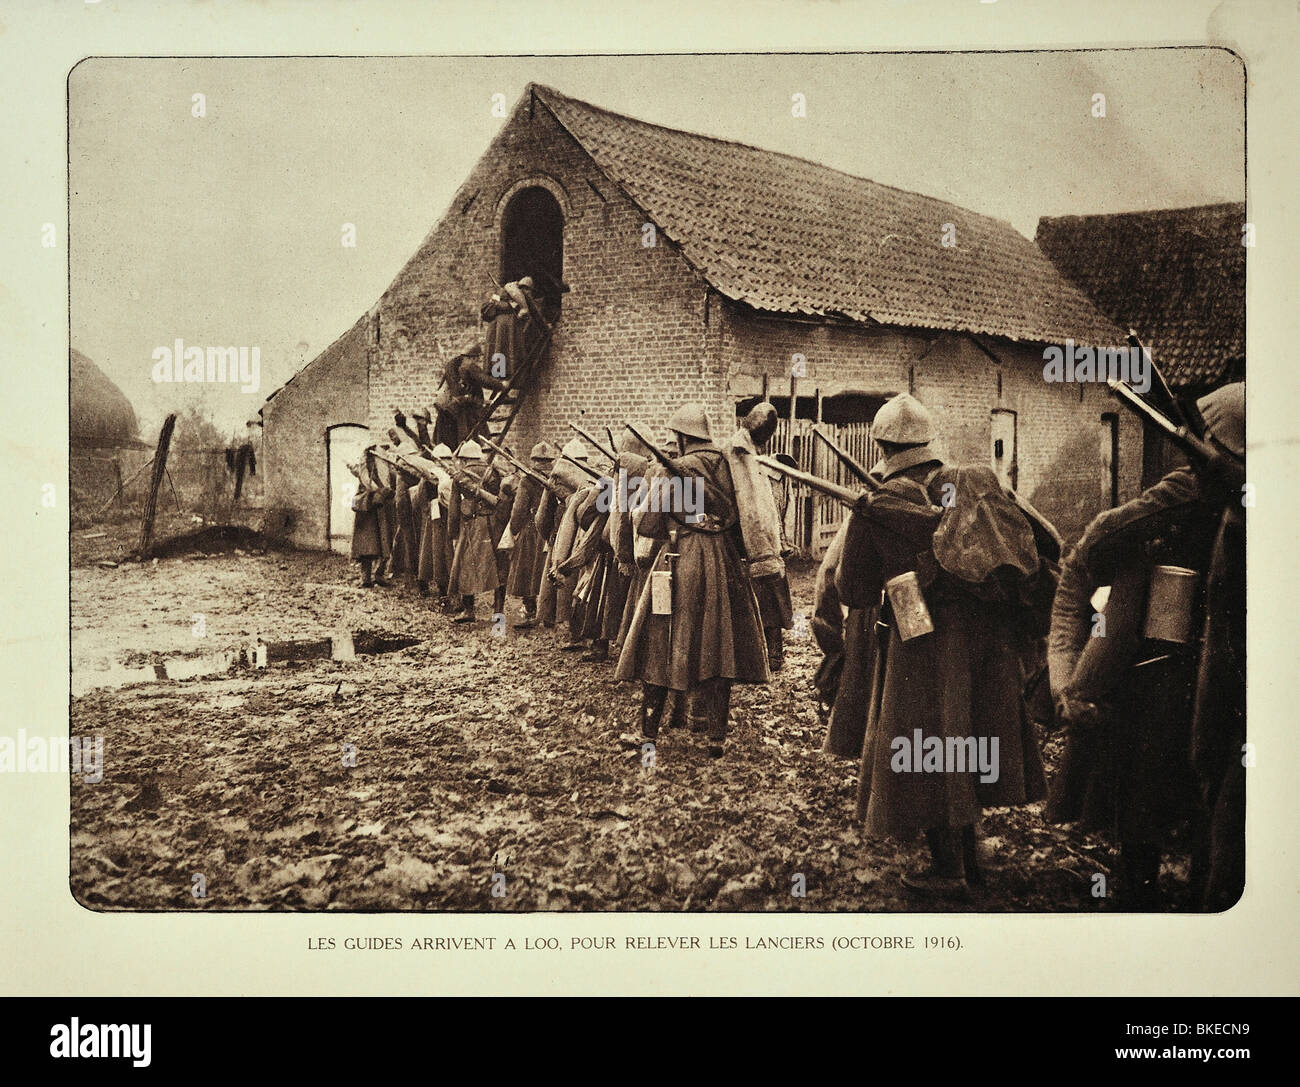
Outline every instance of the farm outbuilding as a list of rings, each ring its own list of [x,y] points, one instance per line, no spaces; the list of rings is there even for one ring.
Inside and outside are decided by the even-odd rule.
[[[1123,346],[1125,334],[1009,223],[770,150],[650,124],[530,84],[429,235],[377,302],[332,346],[274,394],[263,410],[269,508],[281,510],[288,538],[304,547],[328,547],[346,518],[331,484],[331,440],[350,450],[391,426],[392,411],[431,405],[447,359],[479,326],[479,306],[496,284],[530,274],[556,319],[554,335],[510,437],[515,445],[566,439],[569,420],[597,429],[627,419],[663,420],[685,399],[705,402],[717,439],[730,435],[737,414],[767,396],[786,420],[774,441],[806,467],[838,479],[838,470],[810,440],[816,422],[864,456],[875,411],[890,396],[908,390],[936,411],[949,458],[990,463],[1072,538],[1098,510],[1136,495],[1141,478],[1141,428],[1118,409],[1102,384],[1050,384],[1043,379],[1044,347],[1056,344]],[[839,509],[806,495],[793,522],[794,544],[817,554],[834,531]]]
[[[90,358],[74,348],[70,350],[69,391],[69,470],[71,513],[79,520],[94,516],[117,495],[120,501],[123,486],[148,458],[149,445],[139,438],[137,418],[129,400]]]
[[[1138,332],[1173,390],[1184,398],[1196,398],[1224,384],[1244,380],[1246,355],[1246,244],[1252,240],[1244,202],[1118,214],[1043,218],[1037,229],[1037,244],[1068,280],[1077,285],[1118,326]],[[1181,459],[1171,444],[1149,433],[1144,451],[1144,482],[1153,483]]]

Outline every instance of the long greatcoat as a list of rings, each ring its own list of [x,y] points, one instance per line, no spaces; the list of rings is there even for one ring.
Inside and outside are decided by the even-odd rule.
[[[480,316],[486,323],[484,355],[489,367],[496,366],[498,354],[504,357],[504,377],[508,378],[516,373],[526,360],[526,347],[524,331],[524,318],[506,299],[488,299],[481,309]]]
[[[358,477],[357,493],[364,496],[361,503],[362,509],[354,511],[353,530],[350,553],[352,560],[381,558],[386,552],[383,544],[380,512],[390,493],[371,472],[366,478]]]
[[[511,507],[508,525],[513,542],[507,586],[507,595],[536,600],[540,590],[544,566],[544,544],[534,520],[545,490],[540,483],[528,476],[522,476]]]
[[[697,477],[706,481],[703,523],[689,525],[681,513],[649,510],[641,516],[638,531],[644,536],[667,541],[671,527],[678,528],[677,557],[673,562],[673,614],[669,616],[651,614],[652,578],[644,583],[617,665],[616,676],[684,692],[711,678],[762,684],[769,679],[766,645],[754,594],[742,562],[735,494],[724,455],[713,445],[695,447],[674,461],[675,472],[687,480]],[[652,479],[667,476],[658,464],[647,475]],[[668,548],[661,548],[656,569],[666,561]]]
[[[1041,757],[1023,696],[1022,650],[1028,636],[1022,606],[982,601],[951,585],[932,564],[922,584],[935,629],[932,633],[903,642],[887,602],[880,614],[889,627],[885,648],[875,656],[860,769],[857,813],[868,833],[910,838],[923,828],[959,828],[978,822],[983,807],[1019,805],[1041,799],[1046,793]],[[885,582],[901,572],[916,571],[938,525],[945,483],[957,487],[959,472],[920,446],[889,459],[875,470],[887,489],[861,501],[851,517],[836,583],[842,602],[853,608],[871,609],[879,602]],[[981,781],[978,771],[927,771],[921,755],[936,737],[946,751],[973,738],[990,756],[997,740],[996,781]],[[913,756],[910,766],[897,757],[907,751]]]
[[[495,590],[502,582],[493,537],[493,509],[480,497],[468,493],[458,484],[453,490],[450,502],[452,507],[451,522],[458,530],[449,580],[449,595],[456,598]],[[468,475],[485,491],[494,492],[499,489],[500,477],[494,470],[485,475],[470,469]]]
[[[813,681],[821,700],[831,707],[823,752],[845,758],[860,759],[865,735],[866,715],[861,708],[870,704],[874,654],[879,607],[863,608],[842,608],[835,581],[850,520],[846,518],[824,556],[815,580],[812,632],[824,656]]]
[[[1151,568],[1159,562],[1198,570],[1202,587],[1218,527],[1218,512],[1201,501],[1199,485],[1189,468],[1171,473],[1135,500],[1096,517],[1066,559],[1053,608],[1049,658],[1053,690],[1101,706],[1101,719],[1096,723],[1068,722],[1062,763],[1053,779],[1047,818],[1055,822],[1080,821],[1085,828],[1104,832],[1117,839],[1159,845],[1196,812],[1196,792],[1191,763],[1191,726],[1198,662],[1195,647],[1145,641],[1143,633]],[[1105,638],[1093,638],[1092,593],[1102,584],[1112,586],[1105,610]],[[1193,622],[1198,631],[1204,614],[1203,594],[1198,591]]]

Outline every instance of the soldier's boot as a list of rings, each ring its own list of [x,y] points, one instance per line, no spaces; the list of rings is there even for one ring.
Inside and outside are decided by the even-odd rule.
[[[905,889],[919,896],[960,900],[969,900],[970,892],[965,877],[961,852],[958,845],[957,835],[950,827],[928,828],[925,833],[931,854],[931,864],[922,870],[904,873],[901,880]]]
[[[506,603],[506,591],[504,585],[498,587],[494,590],[493,603],[493,615],[499,614],[504,615]]]
[[[419,596],[426,599],[430,594],[430,588],[427,580],[417,580],[417,591]]]
[[[784,654],[782,628],[778,626],[764,628],[769,667],[770,672],[777,672],[781,670],[784,664]]]
[[[593,639],[592,648],[592,652],[583,655],[580,660],[584,662],[602,663],[608,661],[610,656],[608,639],[601,638]]]
[[[462,597],[462,607],[460,611],[452,620],[453,623],[461,624],[465,624],[474,622],[476,618],[475,611],[475,597],[471,594],[467,594]]]
[[[537,601],[536,597],[523,597],[523,612],[521,620],[515,624],[515,629],[530,629],[536,625],[537,621]]]
[[[668,692],[667,688],[643,683],[643,694],[640,710],[640,727],[642,739],[654,741],[658,735],[661,717]]]
[[[962,827],[961,834],[962,860],[966,881],[971,887],[981,888],[985,886],[985,875],[979,861],[977,842],[976,829],[973,824]]]
[[[362,579],[360,585],[363,588],[373,588],[375,583],[372,570],[373,560],[369,558],[363,558],[359,560],[362,574]]]

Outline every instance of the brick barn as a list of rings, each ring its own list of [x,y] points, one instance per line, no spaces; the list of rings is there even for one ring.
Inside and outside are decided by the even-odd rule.
[[[1036,242],[1064,276],[1091,298],[1101,312],[1122,327],[1135,329],[1178,397],[1194,399],[1222,385],[1244,380],[1246,352],[1246,286],[1245,203],[1239,202],[1163,210],[1104,215],[1041,218]],[[1143,482],[1152,484],[1181,459],[1172,444],[1149,432],[1144,452]]]
[[[685,399],[706,402],[718,440],[730,435],[736,415],[766,394],[787,420],[773,442],[819,473],[842,479],[808,431],[818,421],[864,459],[869,459],[869,422],[887,397],[909,390],[936,411],[949,458],[990,463],[1073,538],[1099,509],[1136,495],[1141,476],[1140,429],[1100,386],[1047,384],[1042,377],[1045,344],[1123,345],[1125,336],[1025,238],[1005,222],[783,154],[645,123],[530,84],[434,229],[380,299],[344,335],[273,395],[263,409],[268,512],[291,542],[310,547],[342,546],[350,526],[339,467],[360,443],[390,427],[392,410],[431,404],[443,362],[478,324],[479,305],[497,283],[531,273],[558,317],[552,341],[510,437],[518,449],[541,437],[564,441],[570,419],[596,429],[628,417],[659,423]],[[794,542],[816,554],[841,514],[825,500],[802,496],[791,521]]]

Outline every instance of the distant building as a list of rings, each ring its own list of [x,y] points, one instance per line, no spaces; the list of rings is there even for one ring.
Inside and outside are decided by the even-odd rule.
[[[950,458],[991,463],[1072,537],[1100,509],[1138,493],[1141,429],[1118,409],[1103,386],[1047,384],[1042,377],[1046,344],[1123,345],[1125,335],[1008,223],[776,152],[648,124],[531,84],[427,238],[376,304],[343,336],[270,398],[264,409],[268,507],[282,511],[287,537],[305,547],[342,546],[350,520],[341,463],[390,426],[392,409],[430,405],[441,378],[442,362],[478,325],[479,305],[496,284],[530,273],[560,315],[546,358],[510,438],[521,449],[537,438],[566,439],[569,419],[599,429],[627,418],[662,422],[682,400],[704,401],[719,441],[730,435],[738,413],[766,394],[787,420],[774,441],[821,474],[838,474],[808,433],[818,419],[866,460],[871,419],[886,398],[910,390],[937,412]],[[816,552],[826,543],[841,511],[809,495],[800,500],[794,542]]]
[[[139,439],[137,418],[129,400],[92,360],[74,348],[70,351],[69,392],[69,472],[72,514],[75,518],[96,514],[148,457],[148,445]]]
[[[1246,287],[1245,202],[1105,215],[1042,218],[1037,229],[1037,244],[1063,275],[1090,297],[1100,311],[1123,329],[1134,329],[1149,351],[1179,398],[1195,398],[1223,384],[1244,380],[1246,352]],[[1155,482],[1178,458],[1170,445],[1153,435],[1144,452],[1144,483]]]

